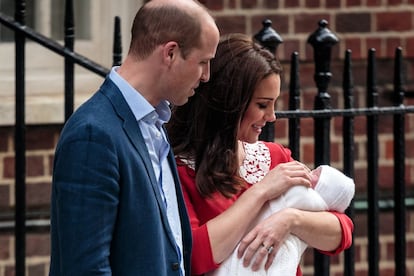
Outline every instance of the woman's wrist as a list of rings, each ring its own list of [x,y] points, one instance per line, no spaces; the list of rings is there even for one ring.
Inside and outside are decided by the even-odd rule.
[[[296,234],[298,233],[298,229],[300,229],[300,223],[301,211],[297,209],[293,208],[286,208],[280,211],[280,215],[284,216],[285,218],[285,220],[289,226],[290,232],[292,234]]]
[[[269,200],[266,189],[264,189],[263,185],[258,184],[260,185],[255,184],[244,193],[248,193],[251,194],[254,196],[255,200],[256,203],[260,203],[262,205],[268,201]]]

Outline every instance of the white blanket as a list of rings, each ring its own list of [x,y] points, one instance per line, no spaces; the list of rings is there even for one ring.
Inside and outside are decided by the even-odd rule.
[[[314,189],[301,186],[295,186],[291,188],[284,194],[278,198],[271,201],[265,206],[259,216],[258,221],[262,220],[274,213],[288,207],[311,211],[322,211],[331,210],[340,212],[344,212],[349,205],[354,195],[355,189],[354,181],[336,169],[327,165],[322,165],[319,179]],[[257,271],[252,271],[250,267],[243,267],[242,260],[237,257],[237,247],[229,257],[221,264],[219,268],[206,274],[210,276],[262,276],[269,275],[292,276],[296,275],[297,268],[303,253],[307,247],[306,243],[294,235],[289,235],[288,237],[280,247],[270,268],[266,271],[264,268],[264,261],[262,268]]]

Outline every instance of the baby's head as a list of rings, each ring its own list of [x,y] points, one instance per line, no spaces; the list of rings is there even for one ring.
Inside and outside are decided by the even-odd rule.
[[[314,188],[322,197],[328,205],[332,210],[336,210],[340,212],[344,212],[349,205],[351,201],[354,196],[355,190],[355,184],[353,180],[344,174],[340,171],[330,166],[326,165],[322,165],[312,171],[313,178],[312,184]]]
[[[320,166],[315,169],[311,171],[311,175],[312,179],[311,183],[313,190],[317,184],[318,181],[322,170],[322,166]]]

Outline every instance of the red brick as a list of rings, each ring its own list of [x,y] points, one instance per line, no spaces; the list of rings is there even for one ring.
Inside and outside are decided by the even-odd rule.
[[[338,143],[333,143],[331,140],[330,155],[330,161],[333,162],[338,162],[342,160],[342,157],[340,155],[340,151],[342,147],[342,143],[340,146]]]
[[[5,265],[5,276],[15,276],[15,270],[14,265]]]
[[[347,7],[360,6],[362,5],[362,0],[348,0],[346,1],[345,2],[345,3]],[[335,2],[337,1],[333,1],[331,2]]]
[[[44,176],[45,174],[45,170],[43,160],[43,156],[42,156],[36,155],[38,156],[27,156],[26,159],[27,164],[26,165],[26,175],[29,177],[40,176]]]
[[[410,38],[406,38],[406,48],[404,50],[404,54],[406,58],[410,58],[414,57],[414,37],[408,37]]]
[[[294,7],[300,7],[300,0],[288,0],[286,1],[285,2],[285,7],[293,8]],[[267,1],[271,1],[273,0],[269,0]]]
[[[393,188],[394,184],[394,173],[393,166],[384,166],[386,165],[379,167],[378,176],[378,185],[380,188],[391,189]]]
[[[303,33],[310,34],[316,31],[319,27],[319,24],[318,26],[320,20],[324,19],[328,21],[328,24],[330,21],[330,15],[326,13],[319,13],[315,14],[298,14],[294,19],[294,30],[293,32],[297,34],[299,33]],[[327,26],[329,29],[329,25]]]
[[[393,5],[399,5],[403,3],[403,1],[401,0],[388,0],[388,5],[392,6]]]
[[[28,276],[34,276],[45,275],[46,271],[48,271],[49,270],[47,265],[45,264],[31,264],[26,266],[28,266]]]
[[[243,16],[220,16],[215,18],[218,26],[220,30],[221,35],[225,35],[224,34],[236,32],[241,33],[245,33],[246,31],[245,17]]]
[[[26,185],[26,204],[29,206],[48,206],[50,203],[51,187],[50,183],[37,183],[35,184],[31,183]]]
[[[236,8],[237,4],[236,3],[237,0],[229,0],[228,2],[228,6],[231,10],[232,9]],[[213,1],[215,0],[211,0]]]
[[[0,128],[0,152],[7,152],[9,150],[8,147],[8,141],[11,134],[10,133],[8,129]]]
[[[327,8],[332,9],[336,9],[341,7],[341,1],[326,1],[325,6]],[[349,2],[348,0],[347,2]]]
[[[283,55],[282,53],[283,58],[287,60],[291,60],[291,57],[294,52],[298,52],[299,54],[300,48],[300,41],[298,40],[287,40],[289,41],[284,41],[282,45],[281,44],[281,48],[283,48]],[[300,59],[300,56],[299,57]]]
[[[9,207],[11,203],[10,196],[10,186],[6,185],[0,185],[0,207],[3,208]]]
[[[386,42],[385,40],[386,46],[386,56],[392,58],[395,56],[395,52],[397,47],[401,47],[403,43],[402,44],[401,38],[386,38]]]
[[[223,1],[225,0],[200,0],[200,4],[201,3],[207,7],[208,9],[213,11],[222,10],[224,9],[224,5]]]
[[[412,13],[410,12],[381,12],[376,14],[377,27],[377,31],[407,31],[411,30],[413,25],[412,22]]]
[[[313,164],[314,162],[314,143],[312,142],[303,142],[302,141],[303,145],[300,152],[301,153],[301,157],[300,160],[305,163],[309,164]]]
[[[368,51],[373,48],[374,49],[376,50],[376,57],[381,57],[385,55],[385,53],[382,49],[383,41],[381,38],[368,38],[366,39],[367,57],[368,55]]]
[[[305,7],[310,8],[319,8],[321,5],[320,0],[305,0]]]
[[[279,8],[280,5],[279,0],[265,0],[264,5],[265,9],[266,8],[274,9]]]
[[[283,41],[283,35],[288,33],[289,29],[289,17],[286,15],[282,15],[268,14],[270,15],[263,14],[265,15],[257,16],[253,16],[252,19],[252,27],[254,34],[252,35],[254,35],[260,31],[263,27],[263,21],[267,19],[271,20],[272,24],[271,26],[279,36],[281,36]]]
[[[288,134],[288,120],[284,120],[280,119],[278,121],[277,119],[274,125],[276,137],[286,137]],[[277,138],[276,139],[277,142]]]
[[[52,149],[54,149],[55,145],[55,134],[59,133],[59,126],[58,128],[52,127],[40,127],[36,126],[38,127],[31,127],[27,129],[26,134],[26,149],[29,150]]]
[[[394,152],[394,141],[392,140],[386,140],[385,142],[384,140],[385,148],[385,154],[384,158],[387,160],[393,160]]]
[[[376,6],[380,6],[382,5],[381,0],[367,0],[367,1],[366,5],[371,7]]]
[[[336,32],[341,33],[366,33],[371,31],[371,13],[340,13],[336,15],[336,21],[335,28]]]
[[[411,259],[414,258],[414,241],[407,240],[406,250],[407,254],[407,256],[406,257]]]
[[[35,233],[37,234],[27,234],[26,237],[26,256],[46,256],[50,254],[49,235],[44,233],[38,233],[40,234]]]
[[[345,50],[351,49],[351,60],[356,59],[360,59],[364,57],[364,53],[363,55],[362,50],[361,39],[359,38],[346,38],[343,42],[345,46]]]
[[[3,176],[5,179],[9,179],[14,178],[15,172],[14,173],[15,167],[15,161],[14,157],[5,157],[3,160],[4,171],[3,172]]]
[[[0,235],[0,260],[4,262],[12,257],[11,254],[10,249],[11,241],[12,241],[10,237],[6,235]]]
[[[257,0],[241,0],[241,5],[242,9],[253,9],[258,8],[258,5]]]
[[[367,178],[367,172],[365,168],[355,168],[354,174],[354,178],[355,184],[356,194],[361,193],[363,193],[365,190],[366,192]],[[355,147],[358,148],[358,145]]]
[[[414,158],[414,140],[410,139],[409,141],[407,138],[406,145],[406,149],[407,149],[405,153],[407,158]]]

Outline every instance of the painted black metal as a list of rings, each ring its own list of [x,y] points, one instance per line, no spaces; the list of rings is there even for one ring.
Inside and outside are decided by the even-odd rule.
[[[395,204],[394,213],[394,222],[395,270],[395,276],[406,276],[406,235],[405,231],[406,221],[405,190],[405,140],[404,136],[405,132],[405,116],[401,114],[394,114],[393,121],[394,126],[393,130],[394,138],[394,200]],[[395,51],[394,70],[394,105],[396,106],[403,107],[403,103],[405,92],[403,88],[404,84],[402,62],[402,50],[399,46]]]
[[[253,39],[271,52],[275,54],[279,45],[284,41],[279,34],[272,28],[272,21],[269,19],[265,19],[262,23],[263,27],[258,33],[254,35]],[[267,123],[262,130],[261,135],[260,133],[259,139],[265,141],[274,141],[275,130],[274,127],[274,122]]]
[[[114,20],[114,27],[113,46],[113,66],[117,66],[121,65],[122,61],[122,46],[121,27],[121,18],[117,15]]]
[[[65,100],[64,104],[65,110],[65,121],[67,121],[73,112],[74,108],[74,62],[65,56],[64,61],[64,90]],[[65,5],[64,31],[64,42],[65,48],[70,51],[74,51],[75,28],[74,23],[74,9],[72,0],[66,0]]]
[[[308,43],[312,45],[314,50],[314,54],[315,70],[314,79],[318,88],[318,92],[315,98],[314,107],[315,110],[327,110],[331,109],[330,96],[328,92],[328,85],[332,75],[330,71],[331,51],[332,47],[339,41],[335,34],[330,31],[327,27],[328,23],[326,20],[320,20],[318,24],[319,26],[316,31],[309,36]],[[315,167],[324,164],[330,164],[330,127],[331,117],[327,116],[314,119],[314,136],[315,146],[314,153]],[[329,276],[330,258],[316,250],[314,250],[314,275]]]
[[[291,69],[290,74],[289,97],[289,110],[298,111],[300,108],[300,91],[299,68],[299,62],[298,53],[294,52],[291,56]],[[299,117],[293,117],[289,119],[289,147],[292,152],[292,157],[297,160],[300,160],[300,121]]]
[[[378,132],[378,115],[375,115],[367,117],[367,169],[368,173],[367,178],[368,217],[368,253],[369,275],[379,275],[379,228],[378,187],[378,159],[379,155]],[[378,95],[376,83],[376,66],[375,49],[370,49],[368,55],[367,82],[367,106],[374,109],[378,108]]]
[[[100,76],[105,77],[109,71],[109,69],[91,60],[84,56],[72,51],[69,49],[61,45],[57,42],[37,32],[31,28],[14,20],[10,17],[0,12],[0,23],[7,27],[16,32],[21,32],[27,38],[62,56],[63,56],[74,62],[75,64],[79,65],[92,72]]]
[[[347,175],[352,178],[354,177],[354,160],[355,156],[354,139],[354,116],[343,117],[343,127],[342,131],[343,135],[343,157],[344,167],[343,172]],[[352,63],[351,56],[352,52],[348,49],[345,53],[343,76],[343,86],[344,108],[349,109],[353,108],[354,104],[353,91],[353,86]],[[355,247],[353,241],[351,247],[344,252],[344,276],[351,276],[355,275]],[[354,202],[352,201],[349,207],[346,211],[347,215],[352,219],[354,218]],[[352,238],[354,241],[354,232]]]
[[[25,118],[25,36],[23,32],[15,32],[15,89],[16,93],[15,98],[15,181],[15,276],[25,276],[26,231],[25,223],[26,221],[26,158],[26,146],[25,137],[26,133]],[[25,8],[26,4],[24,0],[16,0],[15,5],[15,21],[22,25],[25,25]]]

